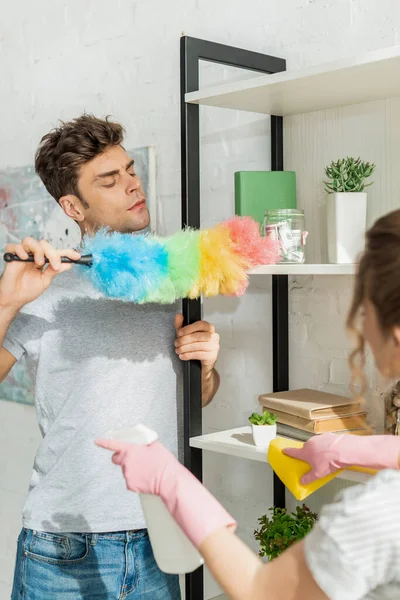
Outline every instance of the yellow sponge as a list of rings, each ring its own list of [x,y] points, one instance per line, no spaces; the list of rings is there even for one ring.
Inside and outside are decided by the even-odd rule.
[[[301,477],[310,470],[310,465],[307,463],[298,459],[287,456],[283,453],[283,449],[290,447],[301,448],[304,444],[303,442],[279,437],[271,441],[268,450],[268,461],[275,473],[297,500],[301,501],[336,477],[341,471],[336,472],[306,485],[300,483]],[[349,470],[358,471],[373,475],[377,472],[375,470],[358,467],[350,467]]]

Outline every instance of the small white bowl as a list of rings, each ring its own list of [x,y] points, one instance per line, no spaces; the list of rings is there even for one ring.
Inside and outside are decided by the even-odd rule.
[[[276,424],[272,425],[257,425],[251,424],[252,430],[253,441],[256,446],[268,446],[271,441],[276,437],[277,432],[277,428]]]

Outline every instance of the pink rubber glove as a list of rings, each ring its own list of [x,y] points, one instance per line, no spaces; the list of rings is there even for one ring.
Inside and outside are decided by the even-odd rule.
[[[140,493],[157,495],[161,497],[169,512],[196,548],[212,533],[224,527],[236,526],[236,522],[194,475],[189,471],[158,441],[146,446],[129,444],[115,440],[104,439],[95,441],[97,445],[115,452],[112,459],[114,463],[121,466],[129,490]]]
[[[285,448],[282,453],[306,462],[311,466],[311,470],[302,477],[300,483],[305,485],[335,472],[340,469],[355,466],[365,467],[378,470],[388,468],[399,469],[400,440],[399,436],[383,435],[359,436],[358,435],[326,433],[315,436],[306,442],[302,448]]]

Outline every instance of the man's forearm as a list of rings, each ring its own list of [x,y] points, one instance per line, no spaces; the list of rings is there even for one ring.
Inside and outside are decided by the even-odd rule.
[[[0,384],[8,374],[15,363],[15,358],[7,351],[2,347],[5,336],[10,325],[16,315],[18,311],[2,305],[0,303]]]
[[[202,406],[204,407],[208,405],[213,399],[219,387],[220,383],[220,377],[218,373],[215,368],[208,368],[203,365],[202,368]]]
[[[5,336],[11,323],[16,316],[18,312],[18,310],[7,306],[3,306],[0,302],[0,347],[2,346]]]

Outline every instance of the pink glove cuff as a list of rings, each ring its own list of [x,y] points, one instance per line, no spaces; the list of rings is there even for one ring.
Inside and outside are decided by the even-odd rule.
[[[186,471],[185,476],[176,481],[175,494],[169,496],[169,498],[174,498],[174,502],[163,500],[172,515],[196,548],[199,548],[204,541],[208,536],[216,531],[225,527],[231,527],[236,528],[236,521],[224,508],[217,500],[190,472]]]

